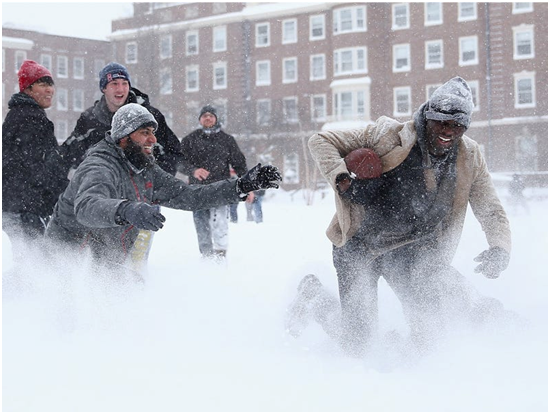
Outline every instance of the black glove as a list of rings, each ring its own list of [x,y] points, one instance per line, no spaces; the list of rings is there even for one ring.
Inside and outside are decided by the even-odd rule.
[[[258,164],[250,170],[242,177],[237,180],[237,189],[240,194],[246,194],[250,192],[262,189],[279,188],[278,181],[282,181],[282,177],[276,167],[270,165],[262,166]]]
[[[494,279],[499,277],[501,272],[505,270],[508,266],[510,257],[508,252],[500,247],[496,246],[484,251],[473,259],[477,262],[482,262],[473,270],[477,273],[481,273],[488,278]]]
[[[117,211],[117,215],[121,220],[114,219],[119,224],[124,224],[124,222],[131,224],[140,229],[156,231],[162,228],[166,219],[160,212],[160,206],[156,205],[155,206],[142,202],[136,202],[126,201],[121,203]]]
[[[379,190],[383,183],[383,178],[359,179],[352,178],[348,175],[341,174],[336,179],[340,195],[344,198],[358,204],[367,205],[373,204],[374,200],[378,197]],[[340,192],[341,182],[346,179],[345,175],[351,183],[345,191]]]

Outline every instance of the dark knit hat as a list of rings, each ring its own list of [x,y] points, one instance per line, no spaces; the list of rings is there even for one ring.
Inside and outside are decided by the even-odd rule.
[[[473,107],[473,101],[470,87],[464,79],[460,77],[455,77],[436,89],[428,101],[425,115],[427,119],[441,121],[453,120],[462,125],[468,128],[470,124]]]
[[[208,113],[209,113],[215,116],[217,121],[218,117],[216,108],[210,105],[205,105],[201,110],[199,116],[199,121],[203,114]]]
[[[52,84],[53,82],[53,77],[51,73],[48,69],[34,61],[30,60],[25,60],[22,64],[18,72],[19,87],[21,92],[30,86],[38,80],[44,77],[52,78]]]
[[[153,115],[145,108],[141,105],[133,103],[129,103],[119,108],[113,117],[111,125],[111,137],[115,143],[139,129],[148,126],[152,126],[156,129],[158,128],[158,124]]]
[[[116,79],[126,79],[131,85],[130,76],[125,66],[115,62],[111,62],[102,69],[99,74],[99,87],[102,92],[104,90],[108,83]]]

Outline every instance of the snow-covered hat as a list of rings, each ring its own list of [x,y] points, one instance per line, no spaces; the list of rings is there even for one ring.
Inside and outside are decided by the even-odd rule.
[[[205,105],[201,110],[199,116],[199,120],[205,113],[209,113],[215,116],[217,121],[218,117],[216,108],[211,105]]]
[[[53,77],[51,73],[48,69],[34,61],[30,60],[25,60],[22,64],[17,74],[18,76],[19,87],[21,92],[43,77],[50,77],[53,85]]]
[[[102,92],[106,87],[108,83],[116,79],[123,79],[128,81],[131,86],[130,76],[125,66],[115,62],[111,62],[102,69],[99,74],[99,87]]]
[[[133,103],[129,103],[118,109],[113,117],[111,127],[111,136],[115,143],[139,129],[148,126],[153,126],[156,130],[158,127],[158,123],[150,112],[141,105]]]
[[[430,98],[425,113],[426,119],[441,121],[453,120],[462,125],[468,128],[470,124],[473,107],[473,102],[471,90],[466,81],[462,78],[457,76],[436,89]]]

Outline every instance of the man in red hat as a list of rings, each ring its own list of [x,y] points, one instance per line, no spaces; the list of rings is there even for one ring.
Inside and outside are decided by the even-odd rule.
[[[58,151],[58,146],[54,131],[54,124],[48,119],[45,109],[51,107],[55,89],[52,75],[48,69],[31,60],[25,60],[18,71],[18,76],[20,92],[14,94],[8,103],[9,111],[2,125],[2,228],[10,238],[16,257],[22,246],[17,244],[40,240],[43,236],[47,222],[59,195],[68,183],[66,169]]]

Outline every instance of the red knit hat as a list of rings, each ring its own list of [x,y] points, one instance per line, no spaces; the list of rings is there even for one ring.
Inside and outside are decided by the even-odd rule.
[[[51,73],[48,69],[32,60],[25,60],[22,64],[18,72],[19,83],[20,91],[23,91],[34,83],[38,80],[43,77],[50,77],[53,81],[53,77]]]

